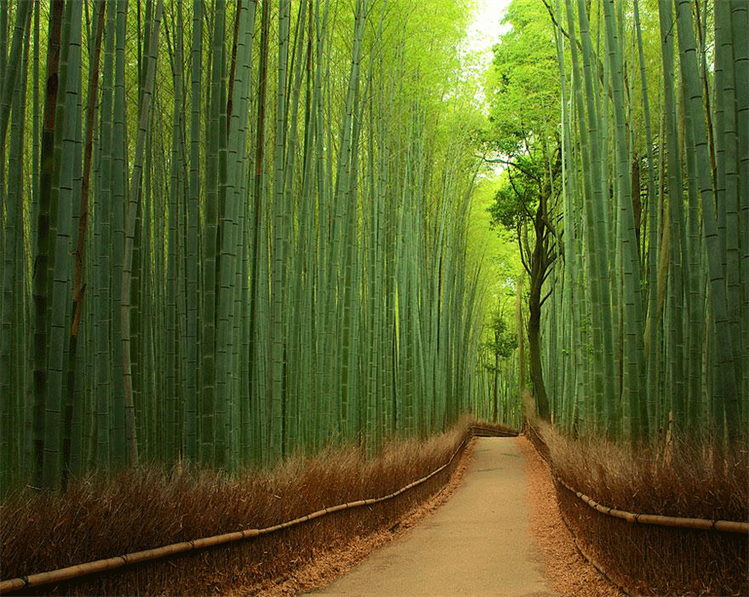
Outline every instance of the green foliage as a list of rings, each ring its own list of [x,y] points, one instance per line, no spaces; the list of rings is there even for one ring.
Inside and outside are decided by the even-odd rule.
[[[495,156],[494,160],[507,165],[506,175],[490,209],[492,225],[515,231],[523,265],[530,277],[528,300],[528,320],[530,373],[540,413],[547,417],[548,411],[539,342],[541,307],[546,299],[541,292],[558,254],[556,248],[558,237],[553,221],[561,171],[558,147],[560,142],[557,127],[558,119],[553,111],[559,102],[560,89],[556,68],[556,50],[554,42],[554,30],[543,3],[516,0],[511,6],[505,21],[511,28],[494,48],[493,71],[487,82],[491,125],[486,143]]]
[[[560,99],[560,86],[557,72],[553,25],[543,3],[532,0],[515,0],[510,6],[503,22],[511,26],[494,47],[494,62],[487,76],[487,95],[490,105],[490,127],[486,141],[489,149],[499,156],[494,160],[507,165],[500,178],[500,186],[489,209],[493,228],[503,227],[520,237],[525,223],[534,218],[543,194],[548,200],[550,191],[557,183],[551,181],[551,187],[545,188],[545,179],[549,173],[553,150],[559,144],[558,125],[558,107]]]
[[[506,358],[510,357],[518,346],[517,335],[510,330],[507,322],[501,312],[493,314],[489,328],[493,338],[487,343],[490,350],[501,358]]]
[[[512,167],[504,171],[500,179],[501,185],[494,197],[494,201],[488,209],[490,215],[492,227],[496,229],[502,227],[509,231],[513,232],[517,235],[522,228],[524,222],[536,211],[539,200],[539,189],[538,180],[544,176],[539,164],[528,156],[518,156]]]
[[[481,275],[482,285],[486,287],[488,300],[492,302],[504,300],[504,297],[514,298],[517,278],[523,274],[523,268],[517,248],[516,231],[493,226],[491,220],[491,211],[495,198],[501,187],[504,174],[499,177],[483,178],[478,182],[473,192],[468,245],[469,255],[473,261],[481,264]],[[487,323],[490,311],[487,310]]]
[[[489,119],[492,126],[489,136],[489,142],[498,152],[507,156],[513,156],[527,152],[534,143],[544,143],[544,138],[554,136],[558,122],[558,112],[560,89],[557,73],[554,39],[554,30],[543,2],[536,0],[513,0],[502,23],[512,26],[494,47],[494,62],[487,75],[487,98],[490,105]]]

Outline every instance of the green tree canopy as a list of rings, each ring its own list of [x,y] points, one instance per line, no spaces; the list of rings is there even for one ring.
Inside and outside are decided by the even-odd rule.
[[[548,144],[547,139],[556,137],[560,114],[559,108],[560,92],[553,27],[545,6],[537,0],[513,0],[502,23],[510,25],[511,29],[501,37],[493,49],[494,57],[492,67],[487,74],[486,86],[489,105],[490,132],[488,139],[489,145],[499,153],[509,157],[527,153],[537,144]]]

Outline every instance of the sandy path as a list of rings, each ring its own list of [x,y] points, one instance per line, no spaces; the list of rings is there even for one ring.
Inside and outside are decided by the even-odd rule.
[[[525,465],[517,440],[513,438],[478,438],[473,457],[463,483],[448,502],[411,532],[379,549],[348,574],[322,589],[308,595],[318,596],[454,596],[535,596],[554,595],[543,575],[544,565],[542,552],[533,543],[529,530]]]

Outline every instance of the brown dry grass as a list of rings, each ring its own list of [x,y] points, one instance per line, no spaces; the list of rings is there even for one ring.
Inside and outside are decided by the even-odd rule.
[[[591,565],[581,555],[576,548],[572,536],[562,520],[559,510],[554,486],[547,463],[540,457],[527,437],[519,437],[517,441],[525,458],[528,487],[529,520],[531,532],[545,554],[545,574],[553,590],[563,597],[620,597],[624,594],[609,582]]]
[[[244,529],[271,526],[329,506],[388,494],[442,466],[467,436],[470,420],[462,420],[452,431],[422,442],[414,440],[391,440],[374,459],[368,459],[356,448],[329,450],[313,458],[292,458],[273,472],[246,471],[233,478],[195,469],[169,470],[157,465],[126,471],[110,479],[91,477],[72,484],[65,495],[24,493],[9,497],[0,507],[0,558],[3,580],[174,543]],[[42,594],[147,594],[202,595],[224,593],[237,586],[251,586],[289,576],[321,550],[388,527],[416,505],[442,488],[459,461],[455,459],[450,467],[423,484],[390,501],[375,506],[344,511],[272,535],[186,555],[170,560],[157,560],[85,581],[40,588]]]
[[[265,597],[292,597],[326,586],[336,579],[346,574],[374,551],[389,542],[401,538],[426,517],[433,513],[452,496],[461,483],[473,456],[473,439],[467,446],[455,470],[446,486],[427,501],[415,507],[392,525],[364,536],[358,535],[349,539],[343,538],[338,544],[322,547],[315,551],[313,559],[284,578],[269,580],[250,586],[238,586],[229,596],[261,595]]]
[[[670,516],[743,521],[749,520],[749,466],[746,450],[717,456],[710,450],[676,442],[667,458],[653,449],[638,450],[598,439],[569,439],[558,434],[548,425],[533,423],[540,431],[554,473],[572,487],[604,505],[632,512]],[[578,539],[588,546],[591,554],[615,579],[632,593],[646,595],[749,595],[749,542],[746,535],[633,524],[601,514],[581,502],[576,496],[557,484],[560,509]]]

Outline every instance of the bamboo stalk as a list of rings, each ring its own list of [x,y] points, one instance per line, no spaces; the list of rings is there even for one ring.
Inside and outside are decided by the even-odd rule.
[[[555,476],[556,481],[588,506],[605,515],[625,520],[631,524],[640,524],[666,526],[687,529],[710,530],[725,532],[749,534],[749,523],[745,522],[679,517],[637,513],[615,509],[609,506],[602,505],[583,493],[575,490],[560,478]]]

